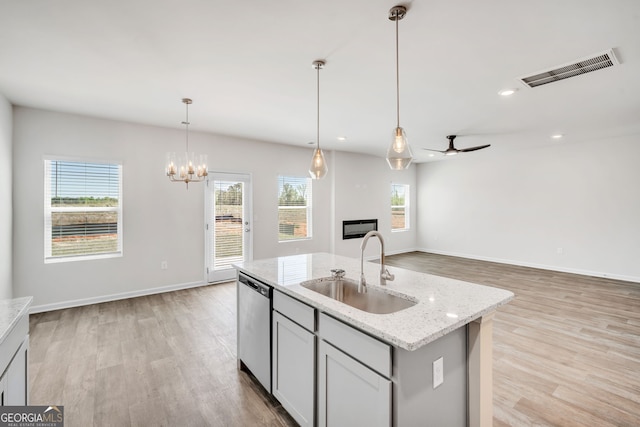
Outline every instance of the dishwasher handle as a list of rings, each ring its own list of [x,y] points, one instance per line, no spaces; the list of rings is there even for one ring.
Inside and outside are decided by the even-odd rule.
[[[271,298],[271,287],[265,284],[255,281],[248,277],[244,275],[240,274],[238,278],[240,282],[255,291],[267,298]]]

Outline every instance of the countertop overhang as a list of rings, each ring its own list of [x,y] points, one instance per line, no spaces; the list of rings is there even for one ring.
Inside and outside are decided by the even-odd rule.
[[[506,290],[408,270],[402,268],[387,266],[388,270],[396,277],[384,286],[379,285],[380,264],[364,262],[364,270],[367,286],[379,288],[390,293],[407,296],[418,301],[415,306],[390,314],[373,314],[362,311],[300,286],[301,282],[331,276],[330,269],[339,268],[346,270],[346,277],[357,281],[360,274],[360,260],[327,253],[313,253],[242,262],[233,265],[236,269],[264,282],[274,288],[397,347],[410,351],[415,350],[495,310],[513,299],[514,294]]]
[[[5,338],[9,335],[22,316],[27,315],[33,299],[30,295],[29,297],[24,297],[4,300],[0,300],[0,345],[4,342]]]

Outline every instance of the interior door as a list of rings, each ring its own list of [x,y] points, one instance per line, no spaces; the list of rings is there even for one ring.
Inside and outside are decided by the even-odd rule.
[[[252,259],[251,220],[252,216],[251,203],[251,177],[247,174],[223,173],[211,172],[207,181],[205,226],[206,234],[206,272],[208,282],[217,282],[235,279],[235,269],[231,266],[234,263]]]

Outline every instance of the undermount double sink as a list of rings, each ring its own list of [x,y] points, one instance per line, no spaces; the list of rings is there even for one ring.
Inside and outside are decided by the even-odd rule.
[[[377,314],[390,314],[414,306],[418,302],[407,297],[397,296],[374,287],[368,286],[366,292],[358,292],[358,282],[345,278],[336,278],[330,277],[311,280],[303,282],[300,285],[305,288],[311,290],[360,310],[370,313]]]

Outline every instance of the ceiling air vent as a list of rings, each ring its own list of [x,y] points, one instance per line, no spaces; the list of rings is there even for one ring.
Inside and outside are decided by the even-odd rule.
[[[613,49],[608,50],[575,62],[556,67],[555,69],[539,72],[533,75],[519,78],[522,83],[531,88],[562,80],[584,74],[601,69],[610,67],[620,64],[615,56]]]

